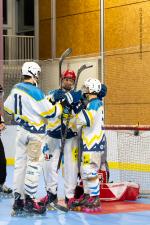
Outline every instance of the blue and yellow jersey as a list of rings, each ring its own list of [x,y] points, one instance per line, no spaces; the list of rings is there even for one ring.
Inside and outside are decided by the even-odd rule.
[[[84,109],[76,116],[78,125],[82,126],[82,147],[83,151],[104,151],[105,149],[106,139],[104,131],[102,127],[103,127],[104,121],[104,117],[103,102],[97,98],[89,101],[89,102],[86,109]]]
[[[62,112],[62,108],[60,104],[53,105],[48,101],[43,92],[41,89],[28,82],[23,82],[15,85],[4,103],[4,110],[8,113],[14,115],[15,120],[17,124],[23,127],[33,133],[44,133],[46,127],[44,118],[49,119],[60,116]]]
[[[64,134],[66,127],[66,120],[64,117],[62,125],[61,123],[61,117],[57,117],[57,118],[55,117],[48,121],[48,124],[46,128],[47,132],[47,134],[51,137],[59,139],[61,139],[61,128]],[[69,139],[73,137],[77,136],[77,135],[76,118],[74,113],[72,110],[71,114],[68,130],[66,139]],[[50,100],[53,96],[53,95],[57,90],[58,89],[49,91],[47,98]],[[65,91],[64,92],[65,94]]]

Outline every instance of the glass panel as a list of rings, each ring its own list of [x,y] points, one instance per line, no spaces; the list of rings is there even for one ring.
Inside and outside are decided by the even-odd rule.
[[[24,25],[27,26],[33,26],[34,24],[34,0],[25,0],[24,3]]]
[[[29,35],[29,33],[34,34],[34,0],[19,0],[17,1],[18,7],[18,29],[17,33],[23,35]]]
[[[7,24],[8,20],[7,22],[7,0],[3,0],[3,24]]]

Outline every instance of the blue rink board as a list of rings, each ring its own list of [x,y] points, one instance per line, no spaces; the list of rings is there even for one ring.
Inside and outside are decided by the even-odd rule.
[[[12,217],[10,216],[11,208],[13,201],[13,199],[0,199],[0,225],[20,225],[24,224],[25,225],[42,225],[44,224],[49,225],[47,224],[56,225],[150,225],[150,211],[133,212],[125,213],[113,213],[109,214],[93,215],[86,214],[73,212],[63,213],[59,211],[51,211],[46,213],[46,215],[42,216],[26,217],[28,218],[18,217]],[[7,182],[8,185],[12,186],[13,167],[8,167],[8,171]],[[40,196],[45,194],[43,179],[41,177],[38,194]],[[59,192],[59,196],[63,198],[63,179],[59,179],[61,180]],[[141,202],[146,204],[150,204],[150,200],[148,199],[139,199],[138,202]]]

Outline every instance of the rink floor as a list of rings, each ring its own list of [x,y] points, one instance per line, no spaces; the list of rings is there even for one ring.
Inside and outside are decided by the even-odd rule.
[[[59,211],[50,211],[45,214],[47,215],[41,216],[25,217],[12,217],[10,216],[13,199],[0,199],[0,225],[22,225],[22,224],[26,225],[30,224],[35,225],[51,224],[54,225],[142,225],[142,224],[146,225],[150,225],[150,199],[140,199],[135,202],[121,202],[111,203],[107,202],[102,204],[102,213],[95,215],[73,212],[64,213]],[[8,173],[7,180],[7,184],[12,187],[13,167],[8,167],[7,171]],[[41,178],[39,188],[37,195],[41,196],[45,195],[44,183],[42,177]],[[60,175],[59,193],[59,197],[63,199],[63,180]]]

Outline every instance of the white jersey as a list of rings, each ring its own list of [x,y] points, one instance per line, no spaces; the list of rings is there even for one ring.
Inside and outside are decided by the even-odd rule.
[[[48,121],[48,123],[47,128],[46,126],[48,136],[59,139],[61,139],[61,129],[63,130],[63,134],[66,128],[66,119],[63,119],[63,125],[61,125],[61,117],[57,117],[57,118],[55,117]],[[69,125],[67,133],[67,135],[66,139],[69,139],[73,137],[77,136],[77,135],[76,118],[74,113],[73,112],[72,110],[71,115]],[[56,91],[58,90],[53,90],[51,91],[50,91],[48,96],[46,97],[50,100],[52,97],[55,91]]]
[[[15,85],[4,103],[4,110],[10,114],[14,115],[14,118],[17,124],[21,126],[25,129],[33,133],[44,133],[46,125],[45,124],[44,118],[50,119],[51,118],[58,117],[62,112],[62,108],[60,104],[58,102],[56,105],[52,105],[47,99],[44,94],[42,90],[32,84],[28,82],[23,82]]]
[[[105,149],[106,140],[104,131],[102,127],[103,127],[104,121],[103,123],[104,118],[103,111],[103,103],[97,97],[96,99],[92,99],[88,104],[86,109],[84,111],[84,109],[78,114],[77,115],[77,124],[83,126],[82,131],[82,147],[83,151],[104,151]]]

